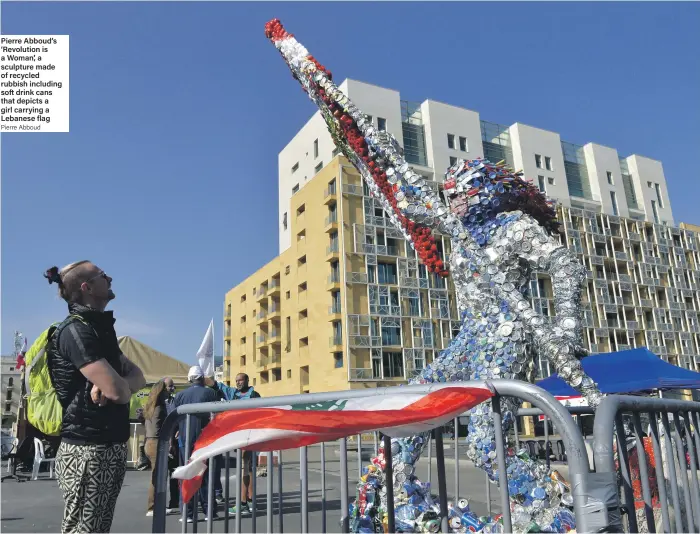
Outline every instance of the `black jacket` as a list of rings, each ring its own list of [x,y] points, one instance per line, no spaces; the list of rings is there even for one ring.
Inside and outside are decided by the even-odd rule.
[[[93,402],[90,395],[93,384],[88,381],[80,371],[83,366],[104,358],[121,376],[125,375],[120,358],[121,352],[114,327],[115,320],[111,311],[100,312],[78,304],[69,304],[70,315],[79,315],[83,321],[69,317],[60,325],[53,336],[48,355],[48,363],[51,379],[59,400],[63,408],[63,417],[61,433],[62,440],[68,443],[79,444],[122,443],[128,441],[130,432],[129,415],[129,404],[118,404],[108,401],[106,406],[101,407]]]

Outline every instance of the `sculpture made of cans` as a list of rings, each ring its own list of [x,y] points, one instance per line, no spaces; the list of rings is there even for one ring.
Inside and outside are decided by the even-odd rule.
[[[534,381],[535,353],[548,360],[559,376],[581,393],[591,407],[598,406],[601,396],[595,384],[583,371],[577,357],[583,356],[580,296],[585,269],[552,234],[557,231],[554,206],[537,188],[507,167],[481,159],[457,161],[445,174],[444,200],[405,161],[402,150],[393,135],[379,130],[332,81],[332,76],[292,35],[287,33],[277,19],[267,23],[265,33],[281,53],[296,78],[319,109],[338,148],[359,171],[373,196],[380,201],[392,224],[399,230],[429,270],[441,276],[453,276],[462,324],[459,334],[412,383],[513,379]],[[573,528],[572,501],[566,485],[559,475],[523,452],[508,448],[506,461],[514,531],[566,531]],[[415,477],[415,465],[428,441],[427,435],[391,440],[397,528],[403,531],[436,531],[439,525],[429,487]],[[352,528],[359,532],[383,531],[385,527],[386,493],[384,485],[383,450],[365,470],[352,511]],[[489,403],[471,409],[467,441],[469,458],[494,482],[498,481],[493,422]],[[556,316],[552,319],[533,310],[526,296],[533,269],[551,275]],[[449,506],[451,531],[499,531],[503,528],[497,517],[476,518],[465,499]],[[436,230],[452,237],[448,268],[440,259],[432,232]],[[504,433],[511,427],[517,402],[504,398],[502,408]]]

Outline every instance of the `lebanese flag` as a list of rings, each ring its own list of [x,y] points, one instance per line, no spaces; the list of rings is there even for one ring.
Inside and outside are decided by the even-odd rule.
[[[204,429],[194,445],[193,452],[187,465],[177,468],[171,476],[182,481],[183,502],[188,502],[200,487],[209,458],[238,449],[262,452],[290,449],[334,440],[364,432],[379,431],[393,437],[411,436],[442,426],[467,410],[491,398],[494,392],[485,386],[467,386],[440,384],[425,393],[403,393],[400,387],[384,395],[344,399],[321,403],[232,410],[217,414]]]

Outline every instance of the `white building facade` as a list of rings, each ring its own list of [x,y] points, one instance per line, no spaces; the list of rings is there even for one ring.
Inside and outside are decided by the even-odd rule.
[[[580,146],[562,140],[560,134],[519,123],[509,126],[499,125],[483,120],[477,112],[431,100],[415,103],[402,100],[399,92],[354,80],[347,79],[339,86],[363,112],[371,116],[375,126],[392,134],[404,149],[407,161],[428,179],[442,182],[445,170],[457,159],[471,159],[485,157],[495,162],[503,160],[532,180],[551,197],[565,207],[673,226],[674,222],[662,163],[636,154],[621,158],[615,149],[592,143]],[[290,198],[323,168],[338,153],[319,111],[317,111],[279,154],[279,252],[286,250],[291,244],[289,213]]]

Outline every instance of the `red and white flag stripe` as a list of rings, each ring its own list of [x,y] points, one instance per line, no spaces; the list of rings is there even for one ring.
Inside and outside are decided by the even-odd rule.
[[[398,392],[384,395],[340,400],[325,408],[300,410],[288,405],[275,407],[232,410],[217,414],[204,429],[195,444],[189,463],[176,469],[172,477],[183,480],[182,489],[183,501],[188,502],[200,486],[209,458],[238,449],[250,450],[262,452],[289,449],[337,439],[364,432],[379,431],[393,437],[414,435],[441,426],[463,412],[492,397],[494,393],[485,386],[462,386],[455,384],[421,394],[409,394]]]

